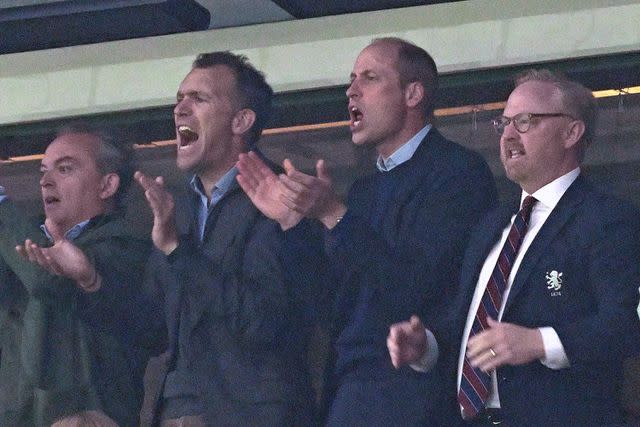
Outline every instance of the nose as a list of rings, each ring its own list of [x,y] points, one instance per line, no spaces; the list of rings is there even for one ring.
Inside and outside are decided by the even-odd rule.
[[[41,173],[40,182],[40,186],[43,187],[48,187],[53,185],[53,180],[51,179],[51,175],[50,171],[45,171]]]
[[[513,119],[503,128],[501,138],[507,139],[511,139],[514,138],[519,135],[519,132],[516,130]]]
[[[355,80],[352,80],[348,88],[347,87],[346,95],[349,99],[354,98],[359,96],[360,94],[359,84],[357,83],[357,79],[353,79]]]
[[[174,116],[185,116],[189,114],[191,110],[189,103],[189,102],[186,97],[177,102],[174,108]]]

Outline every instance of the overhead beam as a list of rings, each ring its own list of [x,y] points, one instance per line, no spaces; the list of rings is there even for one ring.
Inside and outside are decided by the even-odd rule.
[[[539,62],[614,54],[640,52],[640,33],[636,30],[640,17],[640,1],[544,0],[533,2],[496,2],[492,0],[475,0],[408,8],[285,22],[114,42],[0,56],[0,125],[23,123],[64,117],[167,106],[173,102],[178,84],[188,70],[193,58],[198,52],[227,49],[246,54],[257,67],[265,71],[271,84],[279,92],[338,87],[344,84],[358,51],[374,37],[392,35],[408,38],[432,52],[441,71],[446,74]]]

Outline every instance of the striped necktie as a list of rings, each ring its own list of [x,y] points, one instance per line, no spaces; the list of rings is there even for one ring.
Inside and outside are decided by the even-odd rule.
[[[488,328],[487,317],[497,319],[502,303],[502,298],[514,262],[528,227],[529,220],[532,209],[537,200],[531,196],[527,196],[523,202],[522,207],[516,216],[488,283],[475,316],[469,336],[470,338]],[[460,388],[458,392],[458,400],[463,410],[463,418],[472,419],[485,408],[485,404],[490,392],[491,377],[489,373],[484,372],[477,368],[472,367],[465,354]]]

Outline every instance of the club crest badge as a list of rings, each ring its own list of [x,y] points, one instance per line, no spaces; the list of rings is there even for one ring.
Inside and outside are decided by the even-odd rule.
[[[551,290],[550,296],[561,296],[561,291],[563,281],[562,277],[564,273],[553,270],[550,272],[546,272],[545,277],[547,285],[547,289]]]

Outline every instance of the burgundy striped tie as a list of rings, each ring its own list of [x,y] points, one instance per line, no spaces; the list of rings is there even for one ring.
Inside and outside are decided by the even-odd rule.
[[[502,301],[502,296],[506,288],[511,269],[527,229],[531,212],[536,199],[528,195],[524,200],[521,209],[516,216],[507,238],[483,295],[470,332],[469,338],[488,328],[487,316],[497,320]],[[460,387],[458,394],[458,400],[463,410],[463,418],[472,419],[485,408],[486,401],[489,395],[491,378],[490,374],[484,372],[477,368],[473,368],[465,354],[463,365],[463,370]]]

